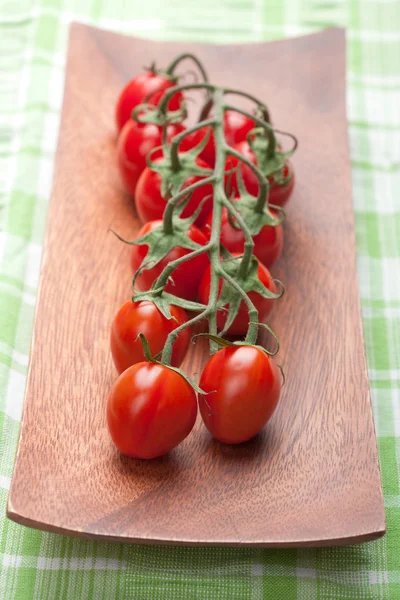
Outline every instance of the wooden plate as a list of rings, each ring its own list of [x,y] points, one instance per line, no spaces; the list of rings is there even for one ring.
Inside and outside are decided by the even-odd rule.
[[[134,542],[267,546],[316,546],[362,542],[385,534],[385,522],[378,459],[368,384],[358,297],[345,106],[345,31],[335,28],[311,36],[264,44],[218,46],[195,44],[159,43],[130,38],[75,24],[71,29],[64,102],[53,193],[50,208],[20,440],[8,504],[8,518],[31,527],[80,536]],[[113,110],[121,85],[155,57],[162,66],[182,51],[195,51],[208,67],[212,80],[249,91],[267,101],[277,126],[295,133],[301,142],[294,161],[297,179],[296,191],[288,207],[285,253],[273,273],[286,283],[287,292],[271,322],[281,339],[280,360],[288,377],[279,407],[263,434],[246,444],[234,448],[214,442],[199,420],[192,435],[167,457],[149,462],[123,458],[113,447],[106,428],[105,404],[108,391],[116,376],[110,356],[108,336],[113,313],[130,295],[129,250],[107,231],[110,227],[130,237],[139,227],[130,198],[123,194],[116,170]],[[191,373],[199,373],[207,350],[193,347],[185,365]]]

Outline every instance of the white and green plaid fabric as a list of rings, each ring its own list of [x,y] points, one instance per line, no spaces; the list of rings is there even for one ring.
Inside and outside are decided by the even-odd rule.
[[[0,434],[0,600],[22,600],[112,600],[208,600],[225,599],[311,600],[400,599],[400,192],[400,0],[82,0],[0,0]],[[333,24],[348,27],[348,110],[358,255],[358,268],[366,346],[382,472],[388,532],[386,537],[371,544],[343,549],[299,550],[202,549],[134,546],[88,542],[26,529],[5,519],[5,507],[18,436],[46,216],[50,191],[62,96],[68,27],[72,19],[127,33],[154,38],[218,42],[257,41],[308,33]]]

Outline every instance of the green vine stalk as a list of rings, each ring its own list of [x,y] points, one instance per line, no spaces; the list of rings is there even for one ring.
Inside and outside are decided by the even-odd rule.
[[[270,213],[268,201],[270,185],[263,171],[244,156],[227,144],[224,132],[224,114],[228,111],[235,111],[253,120],[255,124],[255,134],[263,136],[267,150],[267,160],[271,160],[271,167],[277,171],[283,168],[285,159],[292,154],[297,144],[288,152],[277,151],[276,132],[270,122],[269,113],[264,104],[253,96],[239,90],[219,87],[208,82],[207,75],[199,60],[192,55],[185,54],[173,61],[166,71],[169,76],[174,77],[174,71],[181,61],[188,58],[195,62],[203,77],[203,82],[174,85],[166,91],[157,109],[144,104],[136,107],[133,116],[139,122],[153,122],[163,127],[163,161],[161,166],[148,158],[149,167],[159,171],[162,178],[164,190],[169,190],[170,194],[163,216],[163,230],[165,235],[173,235],[177,221],[192,192],[202,186],[211,184],[213,188],[213,212],[210,239],[206,245],[192,248],[190,252],[168,264],[148,292],[134,293],[132,300],[152,299],[163,312],[168,314],[168,304],[177,304],[189,310],[195,310],[197,314],[169,334],[160,360],[163,364],[170,365],[173,343],[182,331],[204,319],[208,318],[211,352],[217,349],[216,340],[226,334],[238,311],[238,298],[245,302],[248,310],[249,324],[244,343],[256,346],[260,324],[265,326],[280,344],[268,326],[259,323],[258,311],[242,284],[249,275],[254,258],[253,252],[254,244],[252,234],[241,213],[227,195],[225,187],[227,158],[234,156],[239,162],[238,175],[240,195],[258,216],[262,215],[270,225],[281,224],[283,217],[277,219]],[[187,301],[165,292],[165,288],[176,267],[203,253],[208,253],[211,267],[210,295],[206,306]],[[205,119],[179,134],[168,144],[166,132],[167,125],[178,117],[167,110],[170,99],[175,93],[198,89],[206,91],[208,99],[202,112]],[[220,242],[221,221],[223,208],[227,209],[236,226],[243,231],[245,241],[243,256],[239,259],[235,278],[227,269]],[[214,134],[216,159],[214,169],[203,169],[197,166],[195,160],[207,141],[203,141],[197,148],[184,154],[179,154],[179,147],[184,138],[203,128]],[[259,185],[258,198],[248,196],[241,180],[240,164],[246,164],[258,179]],[[238,95],[254,103],[255,115],[226,101],[226,95]],[[258,281],[257,291],[261,290],[264,296],[273,299],[279,298],[283,292],[283,287],[275,294]],[[227,310],[227,319],[223,331],[217,332],[217,314],[218,310]],[[181,187],[186,177],[191,174],[202,175],[202,179],[186,188]],[[221,278],[231,291],[225,292],[223,303],[219,297],[219,283]],[[212,107],[213,117],[207,118]],[[188,227],[193,220],[186,219]],[[146,263],[142,268],[151,268]],[[229,293],[231,298],[232,307],[229,301]],[[132,243],[141,243],[140,239]]]

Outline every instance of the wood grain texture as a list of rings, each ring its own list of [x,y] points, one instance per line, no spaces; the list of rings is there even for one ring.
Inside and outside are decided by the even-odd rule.
[[[345,31],[336,29],[296,39],[263,44],[221,46],[152,42],[122,36],[75,24],[71,29],[64,102],[53,193],[51,199],[20,441],[8,504],[8,517],[25,525],[68,534],[132,542],[268,546],[315,546],[354,543],[377,538],[385,533],[385,519],[361,325],[355,261],[355,246],[345,108]],[[138,223],[131,200],[122,192],[116,169],[113,113],[115,100],[122,84],[155,57],[163,65],[181,51],[195,51],[208,67],[212,80],[249,91],[267,101],[277,126],[295,133],[301,142],[294,160],[298,184],[289,205],[284,255],[272,273],[286,283],[287,291],[271,321],[281,340],[280,361],[285,369],[287,380],[279,407],[263,433],[250,442],[235,448],[214,442],[199,419],[192,435],[168,456],[148,463],[122,457],[113,447],[106,428],[105,405],[108,391],[116,376],[109,352],[109,327],[114,312],[130,295],[129,249],[107,232],[110,227],[129,237],[137,231]],[[207,350],[199,344],[192,349],[185,365],[191,373],[199,373]]]

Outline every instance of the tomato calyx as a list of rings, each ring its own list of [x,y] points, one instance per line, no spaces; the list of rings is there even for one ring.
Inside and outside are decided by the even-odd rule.
[[[185,131],[175,137],[170,147],[162,146],[163,153],[163,157],[153,161],[151,157],[153,152],[148,157],[147,162],[150,169],[158,173],[161,178],[161,193],[164,198],[169,198],[181,191],[183,197],[195,189],[192,185],[182,191],[182,186],[189,177],[198,176],[204,178],[195,186],[198,187],[211,183],[212,169],[200,166],[197,161],[199,155],[207,144],[209,136],[205,136],[198,145],[184,152],[178,152],[180,142],[187,135]],[[194,130],[186,130],[191,133]]]
[[[265,298],[274,299],[278,299],[282,297],[284,293],[284,287],[280,280],[270,278],[280,286],[280,291],[275,293],[262,284],[258,276],[258,270],[259,260],[254,256],[252,256],[247,270],[244,274],[241,269],[241,264],[242,255],[236,256],[231,256],[222,262],[224,273],[228,275],[240,284],[244,292],[255,291]],[[232,294],[230,285],[224,284],[220,297],[220,302],[224,304],[228,303],[233,298],[237,297],[237,294]],[[225,255],[230,254],[225,249]]]
[[[222,289],[218,299],[218,304],[228,308],[226,309],[228,313],[225,325],[223,329],[219,334],[221,336],[225,335],[229,330],[238,315],[241,304],[243,301],[247,304],[249,312],[249,329],[246,338],[247,343],[256,338],[259,324],[248,297],[249,292],[255,292],[265,298],[273,300],[281,298],[284,293],[284,286],[279,280],[271,279],[274,283],[279,285],[280,289],[276,293],[267,288],[260,280],[258,274],[258,270],[259,262],[256,257],[252,256],[245,272],[243,268],[243,256],[233,256],[225,249],[224,253],[225,257],[230,256],[221,263],[221,272],[223,279]]]
[[[271,328],[267,325],[263,323],[257,323],[258,326],[262,326],[266,328],[271,334],[275,340],[276,344],[276,348],[272,351],[268,350],[263,346],[256,344],[251,344],[245,341],[235,340],[229,340],[220,336],[207,333],[199,333],[192,336],[192,342],[198,338],[205,338],[211,340],[221,348],[230,347],[252,347],[256,348],[260,350],[264,353],[271,357],[275,356],[279,351],[279,341],[276,335]]]
[[[235,218],[239,212],[252,237],[257,235],[264,226],[269,226],[276,227],[282,224],[286,217],[286,212],[279,206],[267,203],[267,197],[261,196],[257,198],[248,192],[245,186],[240,166],[237,170],[237,180],[239,196],[233,203],[231,200],[225,203],[229,216],[229,221],[232,227],[238,229],[238,224]],[[276,217],[271,213],[271,209],[279,215]]]
[[[157,356],[152,356],[150,349],[147,339],[143,333],[140,333],[138,337],[140,339],[143,349],[143,353],[147,361],[155,364],[160,365],[169,369],[180,375],[193,389],[197,393],[202,394],[206,394],[198,385],[195,381],[188,376],[184,371],[177,367],[173,367],[168,363],[158,360]],[[181,330],[181,326],[175,331]]]
[[[186,106],[183,103],[182,107],[176,110],[170,110],[162,113],[154,106],[150,103],[146,102],[138,105],[134,108],[131,115],[132,119],[141,124],[147,124],[149,123],[154,124],[160,127],[165,127],[168,125],[181,123],[187,116]]]
[[[284,166],[280,171],[276,172],[273,176],[273,184],[283,187],[288,186],[291,181],[293,177],[293,168],[290,162],[286,162]]]
[[[240,199],[235,202],[235,206],[241,215],[251,235],[256,236],[264,226],[277,227],[283,223],[286,217],[284,210],[280,206],[272,205],[270,204],[261,211],[257,210],[256,198],[248,194],[244,195],[241,195]],[[230,207],[227,206],[229,214],[229,221],[232,227],[238,228],[237,222],[235,220],[235,215]],[[272,213],[271,210],[279,214],[276,218]]]
[[[256,158],[258,167],[266,178],[272,178],[274,183],[281,185],[287,185],[292,176],[292,173],[284,177],[285,166],[287,166],[287,159],[292,156],[297,146],[297,138],[292,134],[285,132],[278,132],[289,137],[294,141],[293,147],[289,150],[285,152],[280,149],[273,131],[269,132],[262,128],[256,127],[247,134],[247,141]],[[279,130],[274,130],[276,134]]]
[[[158,75],[162,76],[171,81],[171,82],[176,84],[178,81],[178,77],[171,72],[170,74],[169,69],[168,71],[169,67],[166,69],[158,68],[156,62],[157,61],[153,61],[150,65],[151,66],[143,67],[143,70],[148,72],[152,74],[153,75]]]
[[[171,303],[186,310],[199,313],[205,310],[206,306],[200,303],[184,299],[164,291],[164,287],[158,287],[160,288],[153,289],[143,292],[135,292],[132,298],[132,302],[140,302],[146,300],[153,302],[164,316],[168,319],[172,318],[171,316],[170,309]]]
[[[169,228],[165,228],[165,223],[156,227],[141,237],[127,243],[140,246],[144,245],[148,246],[148,250],[143,268],[151,268],[158,264],[174,247],[186,248],[192,250],[204,249],[204,247],[192,240],[187,234],[188,229],[194,222],[198,215],[198,208],[193,215],[184,219],[173,214]]]

